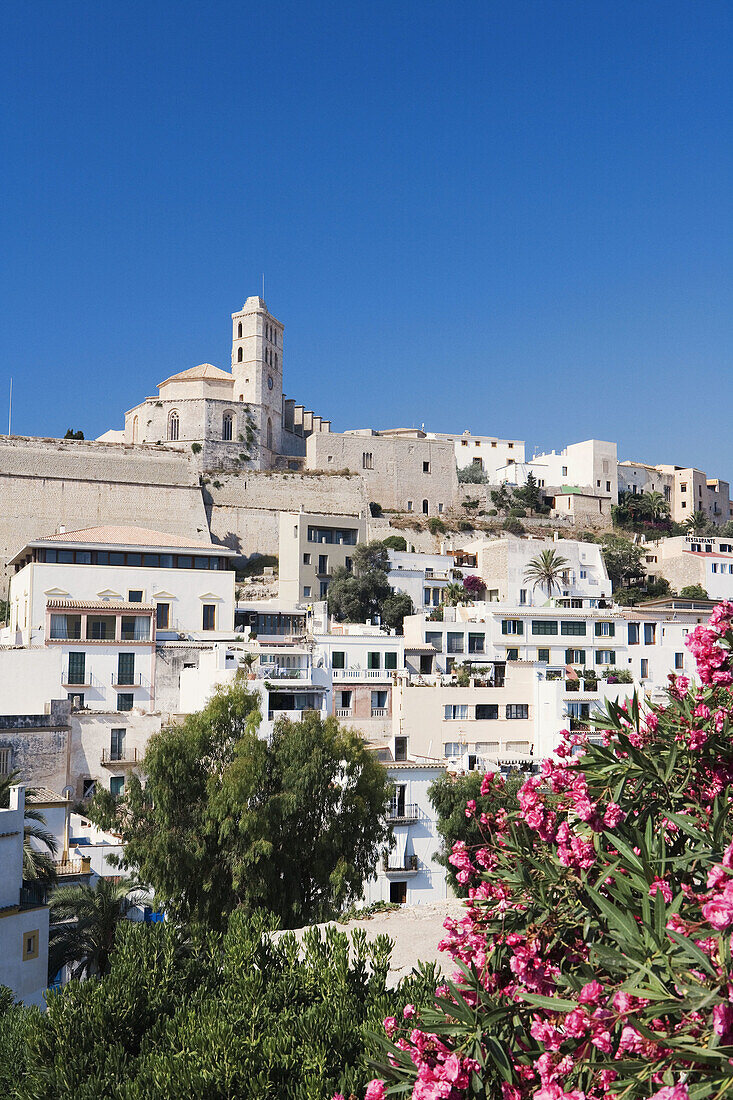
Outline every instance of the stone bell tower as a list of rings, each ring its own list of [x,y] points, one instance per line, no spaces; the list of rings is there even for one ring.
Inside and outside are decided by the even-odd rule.
[[[247,299],[241,310],[232,314],[232,373],[234,380],[233,393],[234,401],[248,404],[254,419],[257,433],[256,443],[263,466],[271,466],[281,447],[283,380],[283,325],[269,313],[262,297],[254,296]]]

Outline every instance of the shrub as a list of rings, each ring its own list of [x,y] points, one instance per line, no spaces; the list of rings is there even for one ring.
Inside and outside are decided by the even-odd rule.
[[[524,533],[525,529],[520,520],[514,517],[509,517],[503,522],[502,527],[505,530],[516,535],[520,535]]]
[[[392,535],[382,540],[383,546],[398,551],[407,551],[407,542],[403,536]]]
[[[457,525],[458,531],[463,532],[470,532],[474,530],[474,526],[470,521],[464,520],[460,520]]]
[[[371,517],[375,518],[377,517],[381,517],[383,513],[382,507],[379,503],[371,501],[373,502],[369,502],[369,508]]]
[[[466,484],[485,484],[489,481],[486,474],[480,466],[471,464],[469,466],[458,469],[457,474],[458,482]]]
[[[685,598],[702,599],[708,599],[708,592],[699,584],[694,584],[682,588],[680,592],[680,596]]]
[[[481,815],[470,801],[465,810],[482,829],[480,846],[455,845],[451,858],[459,882],[469,887],[470,902],[463,921],[447,920],[445,945],[462,968],[458,979],[438,988],[435,1005],[387,1029],[399,1045],[390,1045],[380,1077],[405,1082],[406,1092],[419,1074],[412,1096],[437,1096],[548,1100],[642,1100],[699,1100],[730,1095],[733,1078],[733,987],[730,982],[733,917],[733,706],[733,604],[723,604],[687,640],[697,661],[700,686],[672,673],[665,703],[645,705],[636,697],[624,703],[607,702],[598,744],[567,733],[556,753],[518,792],[519,810]],[[480,789],[482,797],[494,789],[495,777],[487,774]],[[437,1091],[448,1081],[454,1091]]]
[[[446,524],[438,517],[430,517],[427,522],[427,527],[431,534],[436,535],[440,533],[444,533],[446,530]]]
[[[509,517],[519,517],[523,518],[527,515],[525,507],[515,507],[510,508],[509,513]]]
[[[195,454],[199,454],[202,449],[202,445],[196,441],[191,444],[191,451]]]

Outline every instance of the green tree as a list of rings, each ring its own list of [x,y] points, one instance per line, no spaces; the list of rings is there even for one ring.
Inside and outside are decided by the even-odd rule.
[[[708,594],[706,589],[700,584],[694,584],[683,587],[680,592],[680,596],[685,598],[700,599],[708,599]]]
[[[490,494],[492,502],[498,511],[508,511],[512,503],[512,493],[507,483],[502,483],[497,489],[491,490]]]
[[[629,539],[617,534],[608,534],[603,537],[602,551],[607,570],[614,589],[633,580],[643,578],[645,570],[642,563],[643,551],[641,547],[633,543]]]
[[[700,535],[705,534],[715,529],[714,525],[704,511],[700,510],[696,510],[685,521],[683,525],[686,530],[691,533]]]
[[[458,482],[464,484],[485,484],[489,481],[487,475],[479,464],[472,464],[465,467],[458,468],[457,474]]]
[[[549,598],[555,589],[561,590],[561,577],[570,564],[568,559],[559,554],[556,549],[545,549],[530,561],[524,571],[524,579],[532,582],[533,589],[544,588]]]
[[[49,938],[49,976],[54,976],[63,966],[68,965],[73,979],[108,973],[118,925],[125,917],[130,907],[138,903],[142,895],[134,892],[134,883],[131,879],[123,877],[116,881],[110,878],[99,878],[94,887],[85,884],[61,887],[52,894],[50,907],[51,932]]]
[[[443,592],[443,603],[449,606],[455,606],[459,604],[468,602],[470,598],[463,584],[455,581],[447,584]]]
[[[669,519],[670,513],[670,505],[667,501],[662,493],[658,491],[642,492],[640,499],[640,508],[641,514],[649,519],[653,522],[659,522]]]
[[[75,430],[69,427],[66,432],[64,437],[65,439],[80,440],[84,440],[84,435],[83,431],[79,430]]]
[[[387,575],[389,568],[389,556],[385,545],[378,541],[356,545],[353,556],[353,572],[341,567],[335,570],[327,593],[328,611],[337,621],[364,622],[382,614],[382,605],[392,594]]]
[[[537,480],[532,471],[529,471],[525,485],[514,490],[514,500],[519,502],[532,512],[537,511],[541,504],[541,495]]]
[[[434,966],[422,967],[392,990],[387,986],[391,943],[385,935],[368,942],[362,930],[349,935],[335,928],[307,930],[299,946],[292,934],[273,936],[274,921],[261,913],[250,917],[240,912],[233,914],[225,934],[201,930],[183,932],[171,922],[149,925],[125,921],[119,926],[108,975],[91,981],[73,982],[51,997],[47,1012],[0,1003],[0,1083],[7,1100],[148,1100],[156,1095],[169,1100],[233,1100],[322,1100],[335,1094],[363,1096],[369,1076],[368,1059],[377,1055],[373,1037],[386,1015],[400,1015],[405,1000],[419,1006],[432,1000],[437,979]]]
[[[331,917],[360,896],[362,888],[391,832],[385,818],[392,791],[386,771],[355,731],[345,729],[333,718],[323,720],[314,712],[305,712],[301,722],[279,721],[269,744],[258,738],[258,698],[239,683],[217,692],[203,711],[188,716],[182,725],[165,729],[150,740],[143,766],[147,779],[145,788],[134,775],[115,814],[125,847],[125,866],[136,869],[141,880],[154,888],[157,901],[178,921],[201,921],[213,928],[224,928],[229,913],[239,905],[252,912],[259,907],[271,910],[287,928]],[[97,821],[110,824],[109,809],[101,808]]]
[[[382,543],[384,547],[398,551],[407,551],[407,544],[406,540],[403,536],[391,535],[384,539]]]
[[[475,770],[462,775],[444,775],[432,782],[427,793],[437,813],[437,830],[442,840],[442,847],[434,859],[446,868],[448,881],[452,889],[460,896],[467,897],[468,888],[457,881],[455,868],[448,862],[454,843],[462,841],[471,848],[481,845],[485,841],[484,830],[480,823],[480,814],[496,814],[501,808],[510,811],[517,809],[516,794],[525,777],[517,775],[509,777],[506,781],[496,779],[487,795],[481,796],[483,772]],[[475,800],[477,813],[467,818],[466,805],[470,800]]]
[[[412,599],[407,593],[399,592],[394,592],[382,602],[380,616],[382,625],[399,633],[403,633],[404,617],[414,613],[414,607]]]

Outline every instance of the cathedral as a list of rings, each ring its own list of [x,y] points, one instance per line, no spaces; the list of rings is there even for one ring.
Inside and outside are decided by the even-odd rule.
[[[149,397],[126,413],[124,431],[107,431],[100,440],[128,444],[159,444],[189,450],[198,456],[203,469],[246,467],[251,469],[300,468],[306,452],[306,438],[316,432],[330,432],[330,423],[283,394],[283,356],[284,332],[282,324],[270,314],[262,297],[248,297],[242,309],[232,315],[232,340],[231,371],[226,371],[207,363],[182,371],[159,383],[157,396]]]

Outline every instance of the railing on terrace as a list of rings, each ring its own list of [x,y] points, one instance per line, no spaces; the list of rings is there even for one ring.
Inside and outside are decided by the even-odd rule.
[[[340,708],[336,708],[335,715],[338,718],[344,718],[351,717],[352,713],[352,707],[344,707]]]
[[[68,876],[77,876],[91,874],[91,857],[80,857],[80,858],[55,861],[53,865],[57,876],[61,877]]]
[[[383,869],[389,873],[397,872],[402,873],[418,871],[418,860],[417,856],[413,854],[405,857],[403,866],[396,865],[391,861],[396,857],[386,853],[383,857]]]
[[[47,886],[37,883],[23,885],[20,890],[19,905],[21,909],[28,908],[35,908],[47,904]]]
[[[138,750],[135,746],[135,748],[116,750],[103,749],[101,753],[101,764],[106,765],[115,764],[119,765],[124,764],[134,764],[141,760],[143,756],[138,756]]]
[[[388,708],[384,707],[371,707],[371,718],[383,718],[388,716]]]
[[[332,669],[332,676],[334,681],[341,680],[376,679],[389,679],[396,669],[364,669],[348,668],[346,669]]]
[[[143,677],[141,673],[134,673],[121,676],[114,672],[111,677],[111,683],[115,686],[124,686],[128,687],[143,686]]]
[[[393,803],[388,812],[388,820],[392,822],[405,822],[418,820],[419,816],[418,804],[401,804]]]

